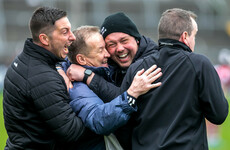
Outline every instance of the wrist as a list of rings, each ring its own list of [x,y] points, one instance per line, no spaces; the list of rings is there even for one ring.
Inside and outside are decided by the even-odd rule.
[[[132,96],[127,93],[127,97],[128,103],[131,107],[136,107],[136,98]]]
[[[85,69],[83,79],[82,81],[86,84],[89,85],[92,80],[94,76],[94,74],[91,70],[87,69]]]
[[[64,70],[60,67],[56,67],[57,72],[59,70]]]
[[[136,93],[133,89],[132,91],[130,88],[127,90],[127,94],[137,99],[140,94]]]
[[[92,72],[92,73],[88,78],[86,82],[87,85],[91,85],[90,84],[94,76],[94,72]]]
[[[61,63],[56,63],[56,70],[60,70],[61,69],[62,71],[62,67]]]
[[[88,76],[89,78],[90,76],[92,73],[92,71],[90,69],[86,69],[84,72],[83,83],[87,83]]]

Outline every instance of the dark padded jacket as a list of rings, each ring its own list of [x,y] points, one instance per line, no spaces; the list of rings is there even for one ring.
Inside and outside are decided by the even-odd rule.
[[[111,72],[113,81],[115,82],[111,83],[108,82],[100,76],[96,74],[93,78],[89,86],[100,98],[106,102],[113,99],[124,92],[125,91],[120,91],[120,88],[119,88],[122,82],[128,68],[120,68],[116,63],[111,60],[110,59],[109,64],[110,66],[112,71]],[[140,42],[139,47],[138,45],[138,50],[132,63],[149,55],[152,53],[154,53],[158,47],[156,43],[149,38],[142,36]]]
[[[6,149],[36,149],[41,150],[64,149],[68,149],[72,142],[76,142],[85,130],[81,120],[74,113],[68,103],[69,101],[69,96],[63,78],[58,73],[55,68],[55,64],[60,60],[49,51],[33,43],[31,39],[27,39],[25,43],[23,52],[13,61],[6,74],[4,82],[3,100],[4,118],[5,126],[9,137],[7,141]]]
[[[175,40],[165,39],[159,41],[159,52],[152,55],[131,65],[123,81],[121,88],[125,90],[129,87],[135,74],[139,69],[144,68],[146,69],[155,64],[161,68],[163,75],[157,81],[161,81],[162,85],[159,87],[151,90],[147,93],[138,97],[137,101],[138,111],[131,116],[130,122],[128,122],[126,129],[131,129],[132,132],[128,133],[128,130],[124,130],[122,135],[117,136],[121,143],[126,149],[139,150],[208,150],[207,138],[206,131],[205,118],[215,124],[222,124],[228,115],[228,103],[222,90],[219,77],[210,61],[202,55],[194,53],[184,44]]]

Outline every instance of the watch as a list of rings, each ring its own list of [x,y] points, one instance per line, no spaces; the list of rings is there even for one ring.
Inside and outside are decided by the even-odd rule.
[[[87,68],[84,72],[84,76],[83,81],[85,84],[88,78],[92,73],[92,71],[88,69]]]

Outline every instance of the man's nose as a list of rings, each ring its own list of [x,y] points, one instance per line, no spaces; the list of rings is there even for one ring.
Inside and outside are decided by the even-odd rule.
[[[71,32],[69,39],[69,40],[73,41],[77,40],[76,39],[75,35]]]
[[[117,46],[116,51],[118,52],[122,52],[124,49],[123,45],[121,43],[117,43]]]

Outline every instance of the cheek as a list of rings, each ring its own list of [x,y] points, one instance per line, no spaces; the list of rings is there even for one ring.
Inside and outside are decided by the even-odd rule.
[[[102,63],[104,59],[104,56],[100,56],[98,59],[98,62]]]
[[[195,38],[191,39],[190,43],[192,47],[193,46],[195,45],[195,39],[193,39]]]
[[[130,50],[129,48],[130,54],[133,56],[131,57],[135,57],[138,47],[132,46],[130,46]]]
[[[112,48],[108,49],[107,50],[110,55],[113,55],[115,53],[115,49],[110,49]]]

